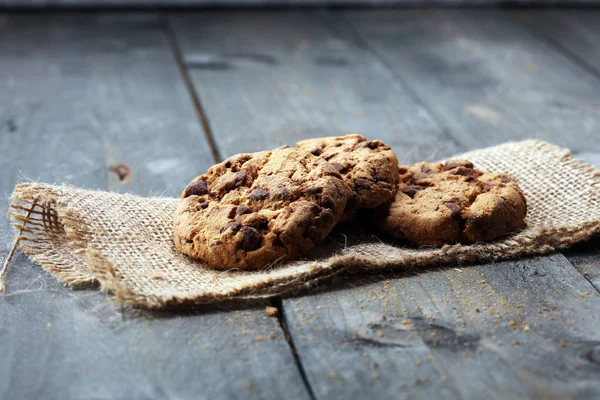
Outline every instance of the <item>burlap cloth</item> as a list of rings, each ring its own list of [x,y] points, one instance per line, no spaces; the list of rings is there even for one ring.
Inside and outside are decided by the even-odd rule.
[[[384,242],[372,233],[334,231],[329,240],[304,259],[271,267],[265,271],[247,272],[237,270],[215,271],[204,267],[202,263],[177,253],[172,242],[171,219],[178,200],[171,198],[150,198],[34,183],[18,184],[12,194],[10,215],[20,237],[19,246],[32,259],[66,285],[98,284],[116,300],[130,305],[159,308],[171,305],[212,303],[232,299],[262,298],[312,286],[317,281],[345,271],[381,270],[385,269],[406,270],[432,265],[483,262],[551,252],[588,238],[600,230],[600,171],[582,161],[571,158],[569,151],[534,139],[470,152],[460,156],[470,159],[481,169],[508,172],[518,180],[526,196],[528,207],[526,226],[522,231],[494,242],[471,245],[449,245],[442,248],[410,248],[391,241]]]

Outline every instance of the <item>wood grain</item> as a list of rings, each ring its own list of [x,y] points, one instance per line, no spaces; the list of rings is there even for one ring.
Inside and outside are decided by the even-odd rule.
[[[6,194],[24,176],[45,181],[68,182],[79,186],[147,194],[177,195],[192,177],[212,164],[210,152],[173,58],[159,17],[148,14],[70,14],[66,16],[5,16],[0,22],[0,77],[1,187]],[[133,315],[108,302],[97,289],[74,290],[63,287],[20,253],[8,271],[7,295],[0,297],[2,324],[0,331],[0,398],[86,399],[99,398],[132,399],[165,398],[191,399],[204,398],[307,398],[307,394],[277,319],[265,317],[264,304],[248,309]],[[118,164],[130,166],[129,173],[124,167],[111,172],[108,167]],[[1,221],[5,233],[7,221]]]
[[[449,129],[464,146],[473,147],[485,146],[511,140],[533,137],[543,138],[576,151],[599,151],[598,130],[600,126],[600,80],[565,54],[513,19],[510,14],[497,10],[380,10],[376,11],[349,11],[344,13],[371,48],[376,50],[432,111],[438,121]]]
[[[589,395],[597,389],[598,366],[594,355],[600,343],[597,332],[600,325],[591,311],[600,301],[599,294],[562,255],[535,259],[446,270],[405,277],[365,278],[365,285],[352,278],[344,286],[327,286],[323,293],[283,300],[286,324],[303,369],[316,398],[365,398],[388,397],[413,398],[475,398],[572,397]],[[452,115],[456,108],[445,93],[422,98],[419,88],[451,74],[423,64],[408,79],[397,65],[406,62],[398,56],[391,61],[385,52],[380,56],[356,32],[334,13],[243,13],[212,13],[201,16],[175,16],[170,20],[182,44],[184,57],[222,154],[261,149],[306,137],[345,133],[349,126],[386,141],[403,157],[413,162],[446,145],[444,156],[468,147],[483,147],[490,138],[473,133],[476,126],[457,121],[450,133],[464,142],[451,141],[436,119],[448,123],[437,114]],[[434,35],[439,21],[403,38],[386,39],[387,35],[411,19],[407,17],[371,27],[392,53],[405,51],[405,42],[423,43],[421,36]],[[402,129],[410,134],[402,135],[396,124],[412,120],[417,113],[427,124],[417,121]],[[380,118],[385,109],[394,109],[391,119]],[[406,149],[417,148],[412,159],[406,156]],[[515,134],[505,127],[501,128],[505,137]],[[354,110],[364,110],[358,119]],[[510,40],[506,46],[520,46]],[[466,73],[455,79],[469,78]]]
[[[184,59],[209,120],[220,152],[225,157],[236,153],[264,150],[311,137],[338,135],[357,132],[372,138],[384,138],[393,147],[402,163],[448,156],[462,149],[432,118],[430,114],[395,77],[392,71],[367,49],[363,48],[343,22],[326,12],[280,12],[206,12],[199,14],[173,14],[171,22],[181,44]]]
[[[394,276],[350,279],[336,287],[315,295],[285,300],[286,319],[310,382],[320,398],[368,398],[383,397],[416,398],[577,398],[594,397],[600,387],[600,364],[597,355],[600,349],[599,320],[595,311],[600,305],[600,294],[578,273],[564,256],[559,254],[548,257],[433,271],[402,277]]]
[[[526,23],[545,36],[550,42],[555,44],[565,51],[589,65],[596,73],[600,74],[600,31],[600,11],[591,9],[591,10],[563,9],[559,10],[533,10],[525,12],[513,13],[513,17],[518,21]]]

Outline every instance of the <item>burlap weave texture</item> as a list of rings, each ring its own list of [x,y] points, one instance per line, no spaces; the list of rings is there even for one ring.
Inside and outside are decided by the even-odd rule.
[[[68,286],[98,283],[102,289],[112,294],[114,299],[131,305],[157,308],[177,304],[202,304],[234,299],[262,298],[300,289],[323,279],[348,270],[412,269],[430,265],[482,262],[548,253],[586,239],[600,231],[600,171],[580,160],[573,159],[568,151],[537,140],[527,140],[470,152],[460,156],[472,160],[476,167],[487,170],[507,172],[516,178],[524,191],[528,204],[526,226],[522,231],[493,242],[470,245],[450,245],[439,248],[411,248],[395,242],[384,242],[371,233],[356,234],[337,230],[333,232],[329,241],[302,260],[273,266],[263,271],[217,271],[206,268],[199,262],[177,253],[172,242],[171,221],[178,200],[170,198],[149,198],[35,183],[18,184],[12,194],[10,215],[20,236],[19,246],[28,256]]]

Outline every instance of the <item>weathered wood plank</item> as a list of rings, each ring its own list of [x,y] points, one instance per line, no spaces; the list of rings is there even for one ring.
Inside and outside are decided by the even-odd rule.
[[[600,23],[600,11],[592,9],[563,9],[559,10],[533,10],[514,13],[513,17],[519,21],[526,23],[533,27],[547,37],[548,39],[587,64],[600,74]]]
[[[429,272],[412,276],[363,279],[362,283],[355,279],[339,286],[337,291],[285,300],[286,319],[310,382],[321,398],[373,398],[379,396],[407,398],[573,398],[594,397],[600,388],[600,361],[597,356],[600,346],[598,309],[600,296],[561,254],[548,257]]]
[[[600,237],[596,237],[584,243],[579,244],[564,252],[566,256],[584,277],[600,292]],[[598,168],[600,168],[600,153],[582,152],[578,156]]]
[[[565,252],[565,254],[571,262],[590,283],[600,292],[600,238],[596,238],[582,244],[577,245]]]
[[[131,192],[176,195],[195,174],[212,164],[210,153],[173,59],[160,19],[154,15],[70,14],[66,16],[4,16],[0,25],[0,93],[0,168],[0,186],[7,194],[22,175],[45,181],[69,182],[80,186]],[[107,301],[97,290],[73,290],[65,288],[19,254],[8,271],[7,295],[0,297],[0,372],[0,398],[33,398],[58,399],[103,398],[135,399],[164,398],[307,398],[307,394],[277,319],[265,317],[264,308],[170,314],[133,317]],[[107,168],[122,162],[132,169],[122,184]],[[3,233],[8,221],[2,220]]]
[[[469,398],[482,397],[501,398],[586,396],[598,389],[598,370],[594,354],[600,342],[597,333],[600,325],[591,311],[600,301],[599,295],[562,255],[535,259],[478,266],[457,270],[445,270],[404,278],[390,277],[389,283],[373,277],[365,287],[352,280],[337,290],[283,300],[286,321],[310,386],[318,398],[430,397]],[[326,14],[280,12],[276,13],[212,13],[201,16],[177,16],[172,19],[190,72],[204,105],[222,155],[261,149],[306,137],[346,132],[349,125],[368,130],[363,132],[390,142],[395,150],[410,161],[426,157],[436,146],[420,147],[412,159],[405,156],[406,149],[420,144],[418,121],[400,144],[393,124],[381,122],[380,112],[369,107],[374,98],[381,109],[406,100],[406,89],[391,72],[402,59],[385,64],[333,16]],[[444,156],[457,149],[486,145],[491,138],[473,135],[473,123],[464,132],[452,131],[459,139],[472,135],[473,140],[454,145]],[[411,94],[411,105],[399,107],[393,117],[400,121],[413,117],[416,110],[433,119]],[[421,76],[416,68],[408,79],[397,72],[412,88],[414,80],[423,85],[439,77],[427,70]],[[444,129],[431,130],[429,122],[423,132],[428,143],[444,143]],[[446,110],[414,90],[439,117],[455,111]],[[352,118],[352,110],[368,110],[359,122]],[[382,35],[397,28],[393,23],[382,26]],[[333,99],[330,87],[341,88],[343,94]],[[314,61],[326,56],[327,63],[316,69]],[[395,87],[392,98],[378,96]],[[420,43],[418,32],[411,38]],[[371,89],[365,96],[362,87]]]
[[[368,44],[377,51],[427,105],[442,124],[449,128],[465,147],[489,145],[512,139],[539,137],[570,148],[574,151],[599,151],[598,130],[600,126],[600,80],[560,51],[511,18],[510,14],[495,10],[381,10],[377,11],[349,11],[344,13]]]
[[[174,14],[170,21],[181,43],[184,59],[209,119],[220,153],[225,156],[241,152],[257,151],[292,143],[304,138],[360,132],[371,138],[384,138],[395,149],[401,161],[410,162],[420,159],[449,156],[462,148],[435,123],[428,112],[394,76],[390,69],[359,44],[345,25],[327,13],[287,11],[283,12],[207,12],[192,15]]]

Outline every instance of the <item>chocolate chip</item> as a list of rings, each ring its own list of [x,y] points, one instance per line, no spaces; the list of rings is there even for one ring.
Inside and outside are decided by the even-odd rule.
[[[341,173],[342,172],[346,169],[342,164],[338,163],[332,163],[332,164],[337,171]]]
[[[256,188],[251,192],[250,197],[252,200],[257,201],[265,200],[266,199],[268,195],[268,191],[262,188]]]
[[[461,209],[459,205],[453,202],[450,202],[445,204],[445,205],[452,213],[452,218],[456,220],[460,220],[461,218]]]
[[[306,188],[304,192],[305,194],[310,195],[314,195],[321,192],[322,190],[323,189],[313,186],[309,186],[311,187]]]
[[[196,210],[206,209],[208,206],[209,205],[208,202],[204,201],[205,202],[201,202],[196,205]]]
[[[247,214],[252,212],[250,208],[246,206],[238,206],[236,210],[236,216],[241,215]]]
[[[402,175],[407,173],[408,172],[408,168],[404,167],[399,167],[398,169],[398,173]]]
[[[319,214],[317,218],[321,220],[322,221],[324,225],[329,225],[333,220],[334,216],[333,212],[329,209],[323,209]]]
[[[316,156],[319,156],[321,154],[321,150],[318,148],[312,148],[308,150],[308,152]]]
[[[185,197],[188,197],[192,195],[197,195],[199,196],[204,195],[208,193],[208,188],[206,182],[201,179],[196,181],[192,182],[186,187],[185,192]]]
[[[413,177],[414,180],[418,180],[429,179],[429,176],[426,174],[422,172],[416,173]]]
[[[371,141],[366,141],[358,143],[354,146],[355,149],[360,148],[365,148],[375,149],[378,147],[376,142]]]
[[[326,160],[327,161],[328,161],[334,157],[335,157],[336,154],[328,154],[321,157]]]
[[[291,213],[293,212],[293,209],[289,206],[287,206],[283,208],[288,212]]]
[[[235,182],[236,182],[235,186],[238,187],[242,185],[247,176],[247,172],[244,170],[237,172],[235,178]]]
[[[240,246],[241,249],[247,251],[252,251],[257,249],[261,246],[263,238],[260,232],[256,229],[248,226],[243,226],[239,231],[243,236]]]
[[[241,226],[240,224],[234,221],[232,221],[223,227],[220,232],[221,234],[228,230],[229,229],[236,233],[240,230]]]
[[[426,173],[428,173],[432,171],[432,170],[427,164],[423,164],[421,167],[421,172]]]
[[[355,188],[360,189],[368,189],[372,187],[373,186],[373,182],[370,181],[365,179],[358,178],[354,180],[354,184]]]
[[[486,191],[490,191],[491,189],[495,187],[495,185],[493,183],[489,182],[485,182],[484,185],[484,190]]]
[[[455,168],[459,167],[463,167],[472,169],[474,165],[470,162],[466,160],[448,160],[444,165],[444,171],[448,171]]]
[[[272,200],[291,201],[292,199],[292,195],[290,191],[286,188],[285,187],[278,190],[277,190],[271,194],[270,199]]]
[[[405,194],[412,198],[416,195],[416,193],[424,189],[423,187],[415,185],[413,185],[409,186],[403,187],[401,191]]]
[[[246,222],[248,226],[254,228],[258,230],[264,230],[268,229],[269,220],[265,217],[258,217]]]
[[[508,183],[513,181],[513,179],[507,176],[503,177],[499,180],[503,183]]]
[[[468,177],[473,174],[473,169],[464,167],[463,166],[459,166],[450,170],[450,173],[454,175],[459,175]]]

